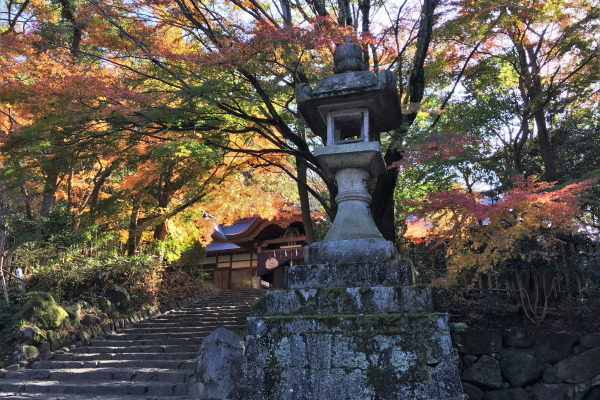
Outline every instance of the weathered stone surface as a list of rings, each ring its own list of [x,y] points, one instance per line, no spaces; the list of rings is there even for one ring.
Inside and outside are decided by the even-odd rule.
[[[99,317],[93,314],[87,314],[82,317],[81,322],[82,325],[89,327],[99,324],[101,320],[100,319]]]
[[[600,400],[600,384],[595,386],[594,386],[587,391],[582,398],[582,400]]]
[[[573,400],[574,390],[573,385],[553,384],[540,383],[533,386],[531,392],[533,396],[534,400]]]
[[[534,357],[526,353],[519,351],[510,351],[502,354],[500,361],[500,366],[502,374],[510,384],[511,387],[524,387],[540,379],[544,371],[544,367],[542,363]]]
[[[115,308],[121,312],[127,311],[130,307],[130,297],[127,291],[122,287],[118,286],[108,291],[107,290],[106,295],[108,299],[112,304]]]
[[[558,362],[554,367],[556,371],[556,377],[564,382],[573,383],[582,383],[600,374],[600,347],[597,347],[577,355]]]
[[[453,360],[452,345],[445,316],[377,314],[379,315],[315,316],[305,317],[280,316],[249,319],[244,368],[244,383],[239,398],[250,400],[309,399],[326,399],[330,400],[387,398],[413,400],[418,398],[434,400],[458,400],[462,395],[458,373]]]
[[[41,354],[42,353],[46,353],[50,351],[51,350],[51,346],[49,342],[47,341],[43,341],[37,346]]]
[[[89,330],[87,329],[83,329],[83,330],[79,332],[77,336],[80,341],[85,342],[89,341],[91,338],[91,334]]]
[[[331,177],[335,176],[336,180],[340,178],[335,173],[342,169],[353,168],[360,168],[366,170],[370,175],[366,178],[375,177],[385,172],[386,168],[385,162],[383,158],[379,142],[359,142],[357,143],[347,143],[342,146],[324,146],[315,148],[314,153],[316,158],[323,162],[324,167]],[[379,235],[375,237],[381,237],[381,233]]]
[[[328,75],[316,84],[313,91],[309,84],[304,83],[297,85],[294,94],[298,105],[298,109],[313,131],[319,135],[325,136],[327,132],[326,125],[324,118],[327,109],[331,109],[332,101],[340,109],[340,103],[351,102],[350,107],[356,107],[356,100],[362,100],[361,107],[368,107],[372,126],[377,133],[393,129],[401,122],[398,111],[399,108],[395,74],[390,71],[383,71],[376,76],[368,71],[347,71],[347,72]],[[364,101],[366,96],[369,101]]]
[[[331,288],[323,289],[319,288],[286,290],[272,290],[267,293],[266,302],[266,314],[279,314],[283,315],[296,314],[308,315],[323,314],[356,314],[363,313],[367,314],[400,313],[408,311],[415,312],[431,311],[431,298],[429,288],[424,286],[403,286],[401,287],[363,287]]]
[[[534,342],[534,336],[528,333],[521,330],[508,330],[502,333],[505,344],[510,347],[523,348],[528,348],[533,346]]]
[[[82,310],[81,304],[78,302],[70,302],[72,303],[67,303],[64,307],[68,314],[74,325],[78,324],[81,318],[81,314]]]
[[[481,400],[483,397],[484,392],[479,388],[467,382],[462,382],[462,384],[463,390],[465,395],[467,395],[467,399],[465,400]]]
[[[207,336],[202,343],[199,357],[196,362],[196,374],[198,382],[196,387],[192,392],[203,399],[233,399],[233,392],[241,374],[243,360],[244,342],[237,334],[225,328],[220,327]]]
[[[305,260],[307,264],[330,264],[334,265],[338,263],[365,263],[374,261],[387,261],[392,260],[396,257],[397,252],[393,243],[382,238],[362,238],[342,240],[316,242],[310,245],[305,247]],[[362,282],[354,284],[348,283],[352,286],[363,286]],[[371,284],[365,283],[364,286],[376,286]]]
[[[485,393],[482,400],[529,400],[529,396],[525,390],[521,388],[516,388],[512,389],[507,389],[492,391]]]
[[[542,362],[554,363],[569,356],[574,345],[578,340],[578,336],[574,334],[538,334],[535,339],[535,342],[533,350],[536,358]]]
[[[38,344],[45,340],[46,336],[42,330],[35,326],[31,326],[23,329],[19,332],[19,341],[25,344]]]
[[[96,299],[97,305],[100,310],[105,313],[106,313],[112,310],[112,305],[111,301],[106,298],[102,297],[100,297]]]
[[[374,221],[369,208],[372,199],[368,192],[366,185],[368,180],[385,172],[385,163],[380,148],[379,142],[361,142],[319,147],[314,150],[315,156],[330,176],[335,178],[338,188],[338,193],[335,199],[338,209],[334,220],[323,241],[314,243],[306,247],[305,258],[307,263],[326,263],[388,260],[394,258],[397,254],[394,244],[384,239]],[[334,144],[334,135],[329,130],[328,139],[328,144]]]
[[[591,348],[600,347],[600,335],[598,334],[585,334],[580,337],[580,343],[583,347],[587,348]]]
[[[502,377],[499,362],[494,358],[486,355],[482,355],[477,362],[463,372],[461,376],[462,380],[472,383],[480,387],[486,388],[497,389],[502,388]]]
[[[60,349],[61,346],[59,341],[57,340],[51,340],[50,343],[50,347],[51,351],[55,351],[59,349]]]
[[[407,261],[403,260],[401,261],[392,260],[385,262],[347,263],[327,264],[286,266],[284,285],[286,289],[320,288],[339,287],[367,287],[390,286],[402,286],[408,284],[408,272],[410,267]]]
[[[19,359],[24,360],[31,359],[39,356],[40,352],[39,352],[38,348],[32,345],[23,344],[20,348],[19,355]]]
[[[498,331],[469,331],[467,332],[456,332],[453,334],[455,341],[459,344],[458,348],[460,353],[476,355],[496,353],[500,352],[502,345],[502,334]]]
[[[552,384],[556,382],[556,369],[553,367],[548,367],[544,370],[543,375],[543,382],[547,384]]]

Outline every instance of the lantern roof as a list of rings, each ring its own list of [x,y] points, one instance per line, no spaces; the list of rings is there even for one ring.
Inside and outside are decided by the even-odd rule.
[[[369,112],[371,128],[377,133],[391,130],[397,128],[401,122],[400,106],[397,91],[395,74],[391,71],[385,70],[376,75],[368,70],[368,65],[364,61],[362,48],[358,45],[350,42],[347,34],[345,43],[337,46],[334,55],[334,74],[327,76],[321,80],[312,88],[306,83],[296,85],[295,96],[299,111],[315,134],[325,139],[327,135],[327,114],[332,111],[356,108],[367,108]]]

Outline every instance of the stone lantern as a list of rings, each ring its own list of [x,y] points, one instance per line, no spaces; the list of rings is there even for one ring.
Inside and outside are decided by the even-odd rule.
[[[305,265],[286,265],[283,289],[267,291],[261,316],[249,317],[241,379],[235,398],[250,400],[316,399],[339,400],[355,399],[436,400],[464,400],[459,373],[455,363],[447,315],[434,313],[428,286],[410,286],[410,262],[397,258],[394,245],[382,237],[371,216],[369,206],[371,200],[366,188],[367,180],[387,171],[378,140],[378,133],[397,127],[401,121],[394,74],[387,71],[376,76],[365,69],[361,48],[347,41],[335,51],[335,74],[324,78],[311,90],[309,85],[298,86],[296,93],[298,108],[314,132],[324,138],[326,145],[315,149],[315,154],[321,164],[337,181],[339,193],[336,198],[338,213],[324,241],[311,244],[305,251]]]
[[[338,46],[334,53],[335,73],[324,78],[313,89],[307,84],[297,85],[295,96],[299,110],[313,132],[324,139],[326,146],[315,148],[314,154],[328,174],[335,178],[339,189],[336,198],[338,210],[335,220],[323,241],[312,244],[306,248],[305,257],[307,263],[356,262],[395,258],[396,252],[393,243],[384,239],[374,222],[369,207],[371,199],[366,187],[368,180],[386,172],[386,168],[379,142],[379,133],[397,128],[401,122],[401,116],[394,72],[386,70],[376,75],[369,71],[364,61],[362,47],[349,42],[348,35],[344,44]]]

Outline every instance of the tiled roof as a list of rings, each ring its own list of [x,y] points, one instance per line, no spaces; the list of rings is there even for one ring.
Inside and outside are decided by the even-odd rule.
[[[240,249],[242,248],[237,245],[232,243],[226,242],[212,242],[206,246],[206,251],[209,252],[216,251],[233,250]]]
[[[233,235],[241,232],[245,230],[251,223],[252,222],[248,222],[246,223],[238,223],[228,226],[222,226],[223,233],[226,235]]]

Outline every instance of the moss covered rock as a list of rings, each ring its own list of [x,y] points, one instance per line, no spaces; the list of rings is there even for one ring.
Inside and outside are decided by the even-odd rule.
[[[81,322],[84,326],[88,326],[88,327],[99,324],[101,321],[99,317],[93,314],[87,314],[82,317]]]
[[[106,292],[106,296],[112,304],[118,311],[123,312],[129,310],[131,304],[129,295],[127,291],[122,287],[118,286]]]
[[[57,304],[54,299],[50,294],[43,292],[39,292],[34,294],[31,298],[23,307],[21,313],[24,319],[43,329],[56,329],[69,323],[69,319],[68,315],[64,308]]]
[[[36,345],[46,340],[46,336],[44,332],[36,326],[30,326],[22,329],[19,333],[19,341],[25,344],[31,344]]]
[[[19,359],[24,360],[32,359],[39,356],[40,353],[37,347],[30,345],[22,344],[24,345],[21,345],[18,357]]]
[[[111,301],[105,298],[101,297],[100,296],[97,300],[97,305],[99,309],[103,312],[107,313],[107,312],[111,311],[112,307]]]
[[[80,325],[79,324],[81,317],[81,305],[77,302],[73,302],[65,305],[64,307],[68,314],[70,319],[74,326]]]

